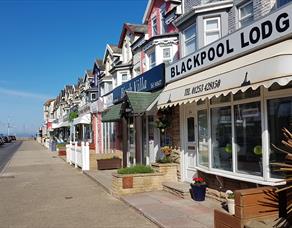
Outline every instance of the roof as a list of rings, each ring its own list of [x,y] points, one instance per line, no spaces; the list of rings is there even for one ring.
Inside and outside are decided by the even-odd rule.
[[[146,24],[150,15],[151,11],[156,0],[148,0],[148,1],[145,12],[144,11],[144,15],[142,21],[143,24]],[[171,2],[169,3],[177,5],[181,4],[181,0],[165,0],[165,2]]]
[[[113,52],[114,53],[118,54],[122,54],[122,49],[115,45],[109,44],[109,45]]]
[[[105,69],[105,67],[103,63],[102,59],[96,59],[95,64],[101,71],[104,71]]]
[[[56,99],[51,99],[47,100],[44,104],[44,106],[46,106],[50,105],[51,102],[55,100]]]
[[[118,47],[121,48],[122,48],[124,38],[127,30],[131,32],[131,33],[143,35],[146,33],[147,33],[147,25],[140,24],[136,24],[124,23],[122,30],[122,33],[121,33],[119,42]]]
[[[134,114],[140,114],[146,112],[147,109],[154,101],[159,95],[161,92],[162,91],[152,92],[154,93],[146,92],[141,92],[127,91],[126,94],[126,96],[132,109]]]
[[[119,120],[120,120],[121,116],[121,111],[122,103],[119,104],[111,106],[108,110],[102,113],[102,122],[115,122]]]

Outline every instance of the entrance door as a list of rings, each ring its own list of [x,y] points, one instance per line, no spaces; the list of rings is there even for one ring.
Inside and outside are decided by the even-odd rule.
[[[196,120],[194,104],[191,104],[186,107],[185,118],[185,146],[185,157],[184,161],[185,171],[185,177],[186,181],[192,181],[192,178],[196,171],[195,169],[196,157],[196,139],[195,132]]]

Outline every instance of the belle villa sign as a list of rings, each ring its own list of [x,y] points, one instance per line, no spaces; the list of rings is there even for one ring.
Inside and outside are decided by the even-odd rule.
[[[239,30],[234,33],[223,38],[205,47],[194,53],[183,58],[182,59],[166,68],[166,83],[179,79],[198,72],[210,67],[227,61],[255,51],[255,50],[260,49],[288,38],[292,36],[292,4],[289,5],[257,21],[251,25]],[[207,89],[206,85],[201,85],[195,90],[200,91],[204,88],[203,87]],[[220,82],[213,81],[214,86],[220,86]]]
[[[165,83],[164,76],[164,69],[165,67],[163,63],[159,65],[134,78],[118,87],[113,90],[113,102],[116,103],[120,101],[124,96],[126,91],[147,92],[153,91],[163,87]]]

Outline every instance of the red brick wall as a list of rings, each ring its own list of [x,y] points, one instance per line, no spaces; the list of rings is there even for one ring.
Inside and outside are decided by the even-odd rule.
[[[179,111],[179,107],[178,105],[176,106],[171,108],[171,110],[169,115],[168,117],[170,121],[171,119],[170,126],[170,127],[166,129],[166,134],[170,136],[171,136],[172,142],[172,146],[175,147],[180,147],[180,118]]]

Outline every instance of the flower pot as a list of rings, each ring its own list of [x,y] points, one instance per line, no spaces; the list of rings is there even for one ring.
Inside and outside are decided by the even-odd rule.
[[[205,200],[206,188],[207,186],[203,184],[204,185],[192,184],[191,183],[192,193],[192,198],[196,201],[203,201]]]
[[[235,213],[235,203],[234,199],[228,199],[227,197],[227,200],[228,212],[232,215],[236,214]]]

